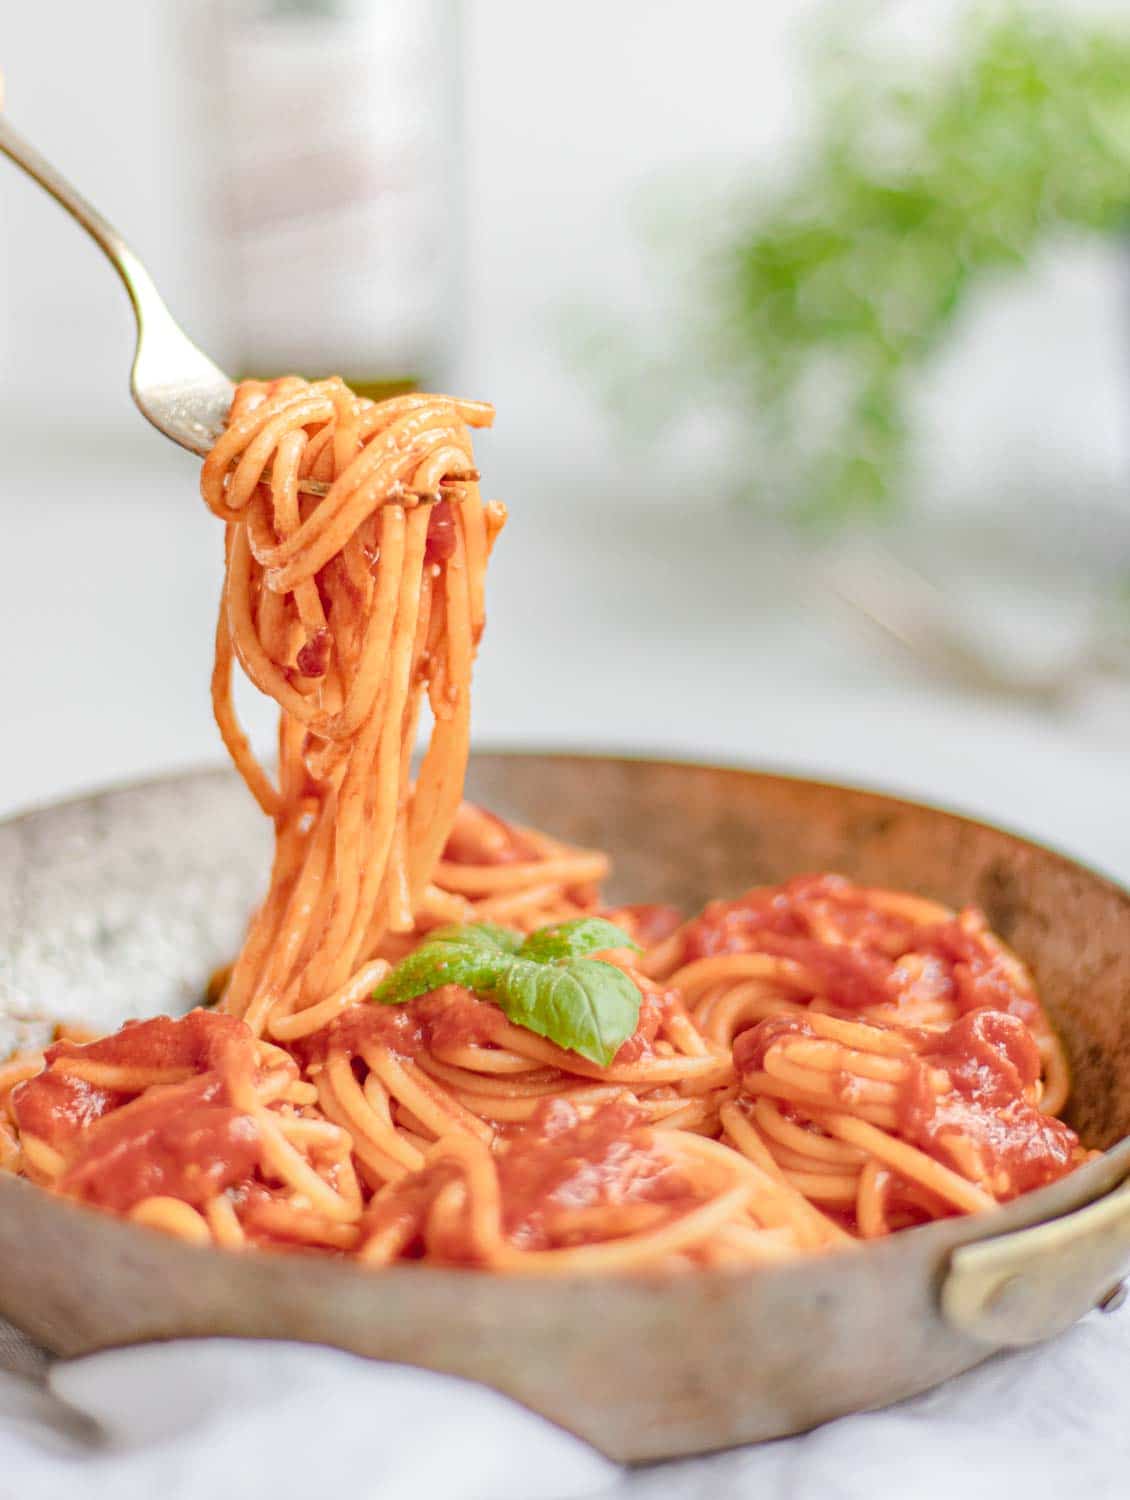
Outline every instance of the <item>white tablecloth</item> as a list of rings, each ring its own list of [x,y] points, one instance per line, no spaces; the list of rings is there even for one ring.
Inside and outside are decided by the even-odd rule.
[[[368,1500],[796,1500],[911,1500],[1063,1500],[1064,1496],[1123,1500],[1130,1490],[1130,1320],[1130,1311],[1093,1315],[1051,1345],[996,1358],[931,1393],[885,1411],[846,1418],[800,1437],[697,1459],[625,1470],[501,1396],[465,1382],[316,1347],[216,1340],[154,1345],[55,1364],[38,1376],[0,1373],[0,1496],[5,1500],[213,1500],[299,1500],[336,1495]],[[0,1360],[11,1354],[11,1341],[0,1336]]]

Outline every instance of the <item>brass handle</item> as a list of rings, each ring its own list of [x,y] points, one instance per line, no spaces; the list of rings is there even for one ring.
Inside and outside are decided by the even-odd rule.
[[[941,1292],[941,1308],[950,1324],[977,1339],[998,1346],[1031,1344],[1059,1334],[1096,1305],[1112,1305],[1120,1277],[1130,1259],[1130,1178],[1089,1205],[1052,1221],[958,1248],[952,1254]]]

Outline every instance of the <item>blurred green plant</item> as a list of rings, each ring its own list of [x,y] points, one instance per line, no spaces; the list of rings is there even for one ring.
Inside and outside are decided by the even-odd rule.
[[[949,55],[907,72],[846,41],[842,27],[810,58],[810,94],[816,110],[812,133],[795,169],[776,186],[759,184],[698,219],[726,224],[724,240],[699,251],[685,329],[654,356],[625,362],[623,345],[612,336],[586,340],[612,403],[635,417],[666,393],[665,416],[711,396],[731,409],[738,431],[755,434],[756,450],[741,467],[757,474],[756,495],[799,518],[827,523],[891,512],[903,498],[909,453],[908,405],[916,382],[976,291],[993,277],[1022,270],[1045,243],[1071,232],[1111,235],[1130,225],[1130,29],[1114,23],[1013,6],[968,15]]]

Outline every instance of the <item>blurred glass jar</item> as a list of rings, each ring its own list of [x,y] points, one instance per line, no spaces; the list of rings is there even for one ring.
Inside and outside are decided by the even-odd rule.
[[[222,332],[230,367],[245,376],[341,374],[357,391],[377,397],[416,385],[442,386],[450,360],[458,311],[462,233],[457,0],[216,0],[210,46],[215,48],[215,193],[219,286],[228,312]]]

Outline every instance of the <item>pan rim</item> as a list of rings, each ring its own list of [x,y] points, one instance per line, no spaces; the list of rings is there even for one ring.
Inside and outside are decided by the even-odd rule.
[[[1058,845],[1019,830],[1008,823],[987,819],[957,804],[892,791],[878,783],[811,776],[771,762],[708,760],[645,748],[631,749],[619,746],[585,748],[504,741],[472,745],[471,759],[496,758],[587,761],[747,776],[830,792],[872,797],[900,807],[917,810],[997,834],[1098,881],[1130,908],[1130,884],[1100,864],[1093,864]],[[229,761],[207,759],[146,774],[112,779],[58,798],[36,799],[0,816],[0,831],[37,817],[113,796],[153,789],[173,782],[237,776]]]

